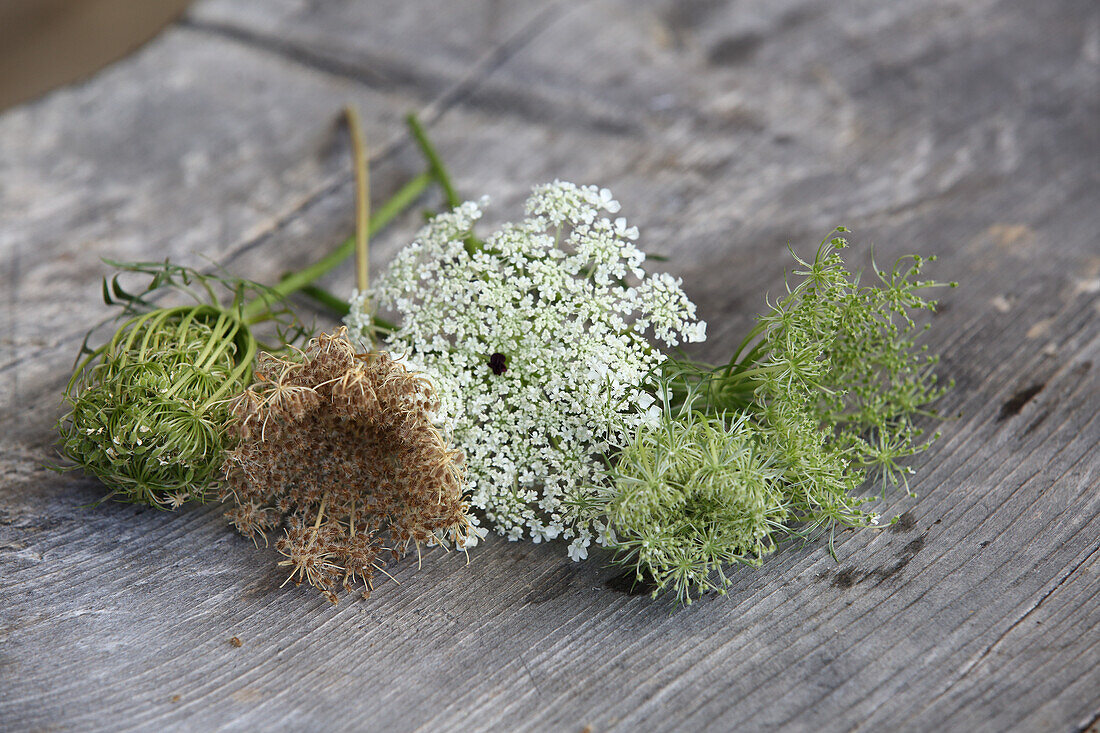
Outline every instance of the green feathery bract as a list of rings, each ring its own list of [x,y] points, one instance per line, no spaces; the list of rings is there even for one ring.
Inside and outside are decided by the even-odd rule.
[[[763,314],[727,364],[719,367],[682,360],[668,360],[657,377],[656,392],[664,407],[656,418],[639,427],[615,457],[595,512],[606,519],[617,560],[635,569],[638,579],[655,582],[655,594],[671,588],[683,603],[710,588],[723,592],[730,583],[721,566],[737,562],[755,564],[783,538],[812,535],[834,527],[875,525],[879,517],[860,508],[869,499],[855,494],[870,475],[880,475],[882,488],[904,482],[911,469],[900,462],[925,449],[938,433],[927,440],[914,418],[937,415],[927,407],[945,392],[932,371],[938,360],[916,343],[916,314],[936,307],[917,292],[943,284],[919,278],[925,260],[915,255],[899,259],[889,271],[874,269],[878,282],[869,286],[847,270],[839,251],[847,245],[840,237],[825,240],[811,263],[797,258],[799,282]]]

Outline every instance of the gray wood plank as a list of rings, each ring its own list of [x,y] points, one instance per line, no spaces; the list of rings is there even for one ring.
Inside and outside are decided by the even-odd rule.
[[[807,3],[650,2],[389,4],[211,0],[151,46],[85,84],[0,116],[0,243],[4,266],[0,411],[0,719],[10,728],[107,729],[490,729],[1084,730],[1100,715],[1100,602],[1096,592],[1100,538],[1100,242],[1096,195],[1100,166],[1100,11],[1090,2]],[[269,279],[338,242],[351,228],[351,191],[346,150],[332,120],[348,98],[363,106],[375,145],[378,198],[420,167],[398,121],[410,106],[423,108],[463,193],[492,195],[494,217],[512,217],[530,185],[557,177],[611,186],[651,250],[670,254],[712,329],[701,356],[717,358],[730,349],[788,266],[787,243],[806,253],[837,223],[855,229],[853,257],[939,253],[931,274],[963,283],[947,295],[928,339],[959,386],[943,402],[958,417],[916,465],[915,498],[889,494],[882,510],[904,516],[891,530],[838,534],[836,563],[822,541],[778,554],[757,571],[737,570],[732,592],[672,614],[669,603],[625,594],[603,557],[574,565],[559,546],[489,541],[466,558],[438,553],[400,564],[369,601],[332,606],[308,589],[283,588],[269,548],[256,547],[226,528],[216,505],[170,514],[115,505],[83,508],[100,494],[94,481],[46,472],[59,391],[82,333],[98,320],[98,256],[225,259],[237,271]],[[411,234],[410,216],[375,244],[382,262]],[[348,289],[350,271],[328,281]]]

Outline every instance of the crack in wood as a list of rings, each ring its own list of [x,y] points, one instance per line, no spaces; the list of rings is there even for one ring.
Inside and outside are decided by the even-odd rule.
[[[520,653],[519,658],[535,690],[537,697],[542,695],[537,682],[528,665],[523,655]]]
[[[389,89],[400,86],[415,90],[443,86],[448,79],[438,74],[414,71],[410,65],[391,63],[388,58],[357,51],[360,57],[352,61],[280,38],[235,25],[186,17],[176,24],[180,27],[229,39],[273,54],[311,69],[358,83],[373,89]],[[458,103],[504,63],[550,28],[567,12],[561,9],[565,2],[559,1],[550,4],[482,57],[465,77],[457,81],[427,105],[421,120],[427,124]]]
[[[877,581],[875,586],[892,578],[902,572],[907,566],[925,546],[929,533],[925,532],[917,538],[911,541],[895,554],[896,560],[892,564],[879,566],[870,570],[861,571],[855,568],[846,568],[831,574],[828,570],[820,572],[815,578],[819,581],[831,580],[832,587],[847,590],[858,584],[871,580]]]
[[[656,581],[647,575],[639,579],[636,571],[629,570],[605,581],[605,587],[628,596],[650,595],[657,587]]]
[[[1000,412],[997,418],[997,422],[1002,422],[1019,414],[1023,408],[1043,390],[1046,385],[1044,382],[1039,382],[1017,391],[1006,401],[1002,405]]]
[[[175,27],[223,38],[267,52],[307,68],[354,82],[370,88],[384,90],[403,85],[417,87],[427,82],[438,82],[439,76],[414,73],[409,66],[388,63],[388,59],[358,50],[356,60],[349,60],[302,45],[277,36],[273,36],[244,27],[228,23],[185,17],[176,22]],[[378,71],[378,66],[386,66],[386,71]]]
[[[1074,729],[1074,733],[1097,733],[1100,729],[1100,710],[1097,710],[1092,716],[1081,723]]]
[[[906,533],[913,530],[917,524],[916,518],[912,510],[908,510],[900,515],[897,522],[891,525],[888,531],[892,533]]]

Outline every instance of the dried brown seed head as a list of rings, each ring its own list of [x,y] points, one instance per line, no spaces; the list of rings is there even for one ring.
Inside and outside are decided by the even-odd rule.
[[[333,601],[335,589],[362,582],[368,596],[384,537],[397,558],[414,546],[463,541],[470,530],[461,453],[450,448],[432,421],[432,410],[438,402],[430,383],[385,353],[357,354],[343,328],[331,335],[323,334],[312,340],[303,351],[285,358],[262,354],[255,369],[261,381],[232,401],[230,430],[241,442],[225,456],[223,496],[236,504],[226,515],[242,533],[257,538],[282,523],[288,528],[275,547],[286,559],[279,564],[291,569],[289,580],[310,583]]]

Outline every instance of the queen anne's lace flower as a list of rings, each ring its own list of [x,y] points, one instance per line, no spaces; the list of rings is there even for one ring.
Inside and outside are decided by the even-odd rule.
[[[435,384],[441,400],[440,417],[465,452],[473,504],[483,510],[493,528],[512,539],[571,539],[569,555],[582,560],[593,537],[602,538],[607,529],[583,519],[601,475],[602,455],[644,419],[653,399],[642,389],[647,373],[665,358],[648,340],[647,333],[668,346],[705,339],[705,327],[676,279],[666,274],[651,276],[640,269],[646,255],[633,244],[639,233],[621,217],[612,222],[600,212],[617,213],[620,207],[607,189],[556,182],[536,188],[526,204],[528,219],[504,225],[478,248],[467,244],[482,205],[469,202],[432,220],[394,260],[371,293],[355,293],[347,325],[361,336],[371,321],[364,309],[367,297],[401,314],[401,324],[388,341],[391,351],[405,351]]]

